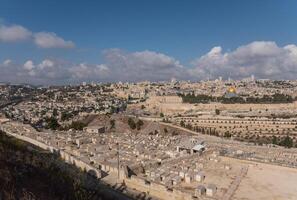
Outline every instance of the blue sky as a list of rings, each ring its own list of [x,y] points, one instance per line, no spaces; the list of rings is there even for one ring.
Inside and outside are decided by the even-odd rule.
[[[119,50],[131,59],[130,54],[146,51],[163,54],[172,58],[186,69],[196,67],[197,63],[202,62],[199,58],[207,54],[213,47],[222,47],[221,54],[235,51],[239,47],[250,44],[256,41],[273,41],[278,48],[282,48],[288,45],[297,43],[297,1],[289,0],[282,1],[270,0],[258,0],[242,1],[234,0],[218,1],[211,0],[205,1],[189,0],[183,1],[175,0],[152,0],[148,1],[140,0],[114,1],[116,0],[94,1],[52,0],[48,1],[28,0],[0,0],[0,25],[7,27],[18,25],[32,33],[31,39],[24,39],[16,41],[10,41],[0,40],[0,61],[11,60],[17,65],[21,65],[30,60],[36,63],[40,63],[45,59],[50,59],[56,62],[69,63],[68,66],[86,63],[93,65],[101,65],[107,63],[105,52],[115,48]],[[73,47],[53,46],[44,48],[32,41],[36,34],[41,32],[52,33],[65,41],[73,42]],[[227,76],[228,72],[222,72],[223,76]],[[258,77],[266,77],[262,73]],[[86,79],[92,79],[89,75]],[[69,77],[65,81],[70,81]],[[202,68],[207,66],[203,64]]]

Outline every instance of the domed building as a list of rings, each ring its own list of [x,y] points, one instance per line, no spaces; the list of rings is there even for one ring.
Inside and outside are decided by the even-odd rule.
[[[233,86],[231,86],[231,88],[230,86],[225,94],[225,97],[228,98],[237,97],[236,88]]]
[[[228,88],[228,92],[231,93],[236,93],[236,88],[232,86]]]

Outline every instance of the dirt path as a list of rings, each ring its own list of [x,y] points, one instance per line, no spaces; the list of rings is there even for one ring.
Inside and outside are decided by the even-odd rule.
[[[248,171],[248,167],[246,166],[244,167],[242,167],[240,173],[231,184],[231,185],[228,189],[228,190],[223,197],[222,200],[230,200],[235,193],[240,184],[242,180],[246,175]]]

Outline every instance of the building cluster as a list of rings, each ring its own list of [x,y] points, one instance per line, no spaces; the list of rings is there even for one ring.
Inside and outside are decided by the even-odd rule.
[[[291,96],[295,98],[297,93],[297,81],[285,80],[286,81],[264,80],[262,79],[256,80],[253,78],[247,78],[249,79],[235,80],[224,80],[220,79],[196,82],[184,81],[158,82],[153,82],[125,83],[120,83],[122,82],[111,84],[116,94],[124,98],[145,99],[151,96],[167,96],[181,94],[187,94],[204,95],[216,97],[221,97],[230,91],[230,88],[233,88],[238,96],[247,97],[256,97],[260,98],[266,95],[270,96],[278,93],[287,95]]]
[[[45,118],[55,117],[61,122],[70,120],[78,116],[90,114],[99,114],[116,113],[125,110],[126,106],[126,101],[111,94],[113,90],[106,86],[89,85],[83,86],[70,86],[43,88],[36,88],[34,95],[32,95],[30,99],[26,99],[15,105],[9,105],[2,109],[5,114],[11,118],[20,121],[28,123],[41,125]]]
[[[0,83],[0,108],[4,107],[11,104],[20,102],[24,99],[28,99],[33,96],[34,96],[35,92],[35,89],[29,85],[12,85],[4,83]]]
[[[190,94],[196,96],[201,96],[205,98],[202,102],[211,104],[215,103],[220,104],[218,98],[225,97],[239,97],[243,99],[255,98],[255,101],[261,100],[265,101],[276,94],[288,96],[277,96],[275,101],[283,102],[283,100],[278,98],[288,98],[288,104],[294,100],[297,93],[297,81],[282,81],[256,80],[252,78],[240,80],[224,80],[220,79],[208,81],[192,82],[184,81],[156,82],[122,83],[123,82],[109,84],[95,83],[70,86],[35,87],[27,85],[18,85],[0,84],[0,106],[12,104],[3,110],[9,117],[19,120],[31,123],[35,123],[45,117],[49,117],[53,115],[58,115],[60,120],[64,114],[63,119],[68,118],[79,113],[97,113],[101,114],[118,112],[126,109],[126,103],[143,105],[143,110],[153,114],[163,113],[167,114],[180,113],[191,111],[203,110],[202,106],[197,105],[186,102],[181,96]],[[266,115],[271,114],[272,110],[259,113],[257,109],[250,109],[248,115]],[[12,103],[20,103],[16,106]],[[283,110],[279,109],[280,113]]]

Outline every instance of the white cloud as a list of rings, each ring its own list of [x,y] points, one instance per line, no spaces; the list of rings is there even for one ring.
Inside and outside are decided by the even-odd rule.
[[[236,78],[238,79],[249,76],[253,74],[259,78],[284,79],[296,79],[297,71],[297,46],[292,44],[282,47],[278,46],[275,42],[267,41],[256,41],[249,44],[241,46],[233,51],[224,53],[221,47],[215,47],[208,53],[193,61],[192,63],[194,67],[191,71],[194,76],[200,79],[212,78],[216,78],[220,76]]]
[[[29,60],[25,62],[23,66],[24,69],[28,71],[30,71],[34,69],[35,67],[35,66],[32,60]]]
[[[109,68],[105,65],[103,64],[99,65],[95,65],[83,63],[74,66],[69,69],[69,73],[71,74],[72,79],[77,80],[100,80],[108,78],[109,74]]]
[[[86,65],[88,64],[82,63],[78,65],[73,67],[70,69],[70,73],[71,73],[73,78],[76,79],[78,79],[91,78],[89,77],[93,75],[93,70],[88,66]]]
[[[42,61],[38,66],[40,69],[44,69],[48,67],[53,67],[54,66],[54,62],[52,60],[46,59]]]
[[[34,77],[32,76],[36,76],[36,72],[33,70],[32,70],[28,72],[28,75]]]
[[[62,38],[58,36],[54,33],[44,32],[41,32],[34,34],[34,43],[38,46],[42,48],[74,48],[75,46],[73,42],[71,41],[66,41]]]
[[[26,40],[30,38],[32,34],[30,31],[23,27],[19,25],[12,25],[10,26],[0,25],[0,41],[7,42],[13,42]]]
[[[106,64],[112,72],[112,77],[109,77],[113,80],[131,81],[150,80],[169,80],[174,77],[179,79],[186,78],[186,71],[184,67],[177,60],[172,57],[168,56],[164,54],[151,51],[127,52],[117,49],[105,50],[104,55]]]
[[[98,65],[96,65],[96,70],[97,70],[101,72],[105,71],[109,71],[109,69],[106,65],[102,64]]]
[[[8,59],[7,59],[3,61],[3,65],[5,66],[9,66],[12,62],[12,60]]]
[[[1,68],[0,80],[6,80],[14,82],[28,82],[38,84],[53,84],[76,83],[84,81],[136,81],[149,80],[154,81],[165,80],[169,80],[173,77],[182,80],[198,80],[222,76],[226,78],[230,77],[236,79],[244,78],[253,74],[258,78],[283,79],[296,79],[297,71],[297,46],[293,44],[287,45],[282,47],[273,42],[258,41],[245,45],[241,46],[232,51],[224,52],[222,47],[218,46],[213,48],[207,53],[192,62],[192,68],[184,67],[179,61],[174,58],[164,54],[151,51],[128,52],[118,49],[110,49],[103,52],[105,62],[101,64],[75,63],[52,59],[45,59],[39,63],[35,63],[31,60],[26,61],[22,66],[10,61],[4,62],[0,64],[2,66],[7,65]]]
[[[75,44],[71,41],[67,41],[60,37],[55,33],[51,32],[43,32],[33,33],[24,27],[19,25],[12,25],[8,26],[0,24],[0,42],[16,42],[20,41],[29,40],[35,43],[38,47],[45,48],[74,48]]]
[[[128,81],[155,80],[169,80],[174,77],[180,79],[186,78],[186,69],[175,59],[164,54],[151,51],[127,52],[117,49],[111,49],[104,52],[105,64],[96,64],[80,63],[78,64],[50,59],[45,59],[39,63],[35,63],[31,60],[27,60],[20,68],[18,65],[12,65],[14,66],[11,71],[6,71],[12,81],[21,82],[28,82],[38,84],[58,84],[74,82],[89,81],[119,81],[117,80]],[[14,76],[18,73],[18,77]]]

